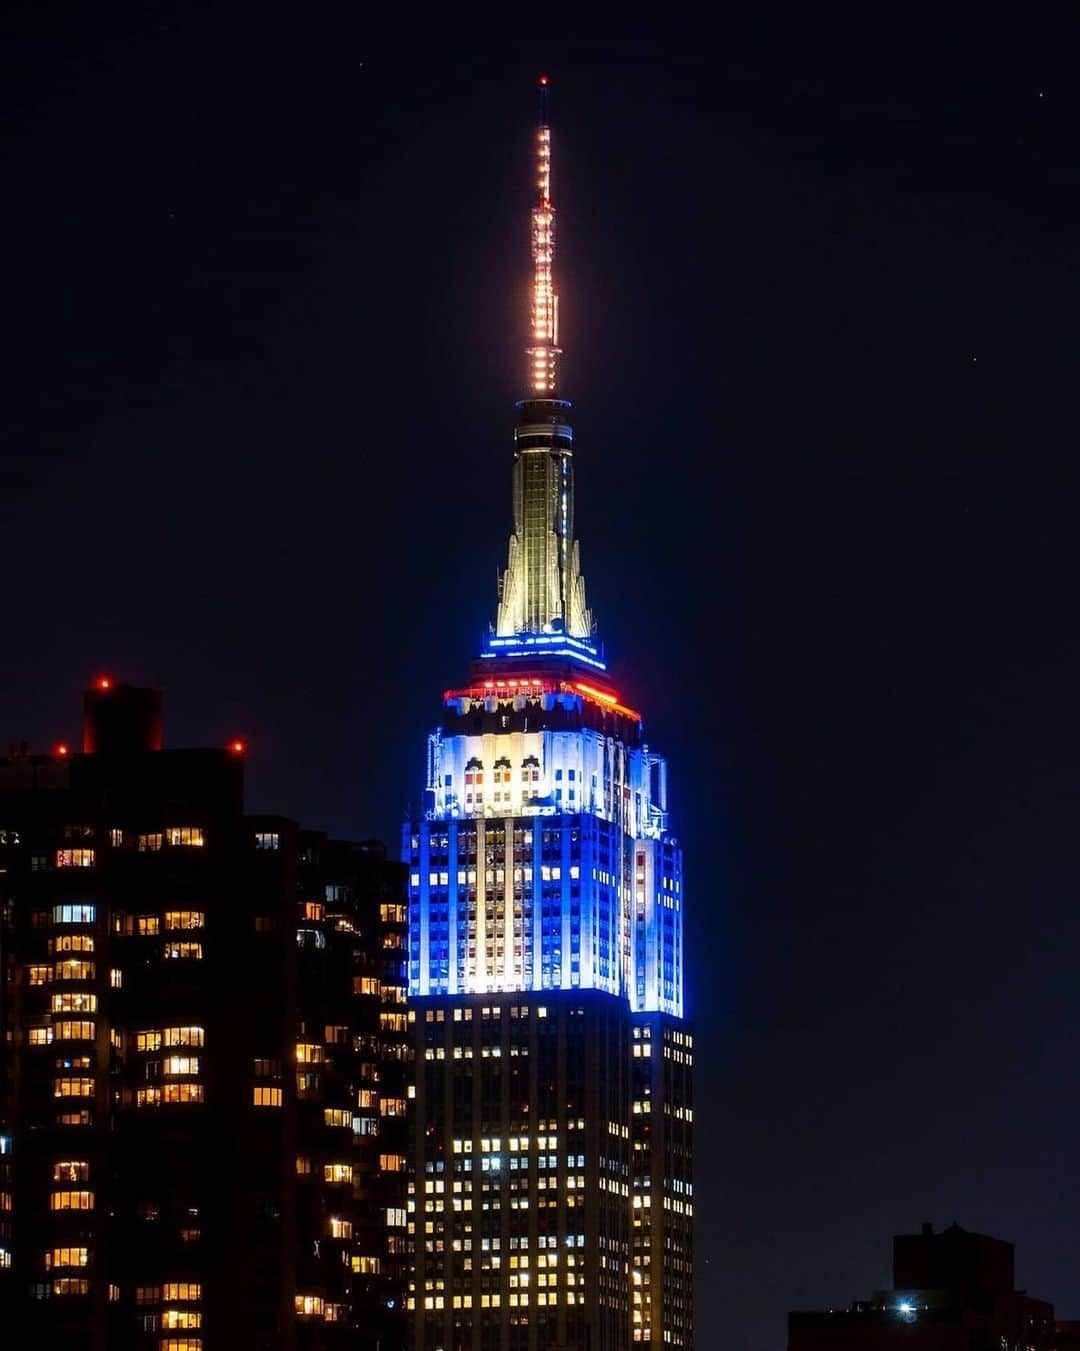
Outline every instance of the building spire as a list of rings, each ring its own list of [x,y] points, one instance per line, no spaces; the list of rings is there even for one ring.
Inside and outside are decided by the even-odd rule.
[[[530,345],[527,349],[528,363],[528,388],[532,397],[554,397],[557,388],[558,338],[558,298],[554,291],[552,273],[555,242],[555,211],[550,192],[551,145],[548,115],[548,77],[542,74],[539,78],[540,120],[536,136],[536,201],[531,211],[531,238],[534,273],[531,307]]]

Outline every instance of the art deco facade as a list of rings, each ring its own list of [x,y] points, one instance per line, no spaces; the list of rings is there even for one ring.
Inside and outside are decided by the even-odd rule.
[[[332,842],[283,818],[243,814],[243,746],[219,750],[162,750],[159,695],[102,681],[88,694],[85,753],[15,754],[0,762],[0,938],[2,942],[0,1108],[0,1283],[29,1345],[195,1351],[223,1348],[389,1348],[402,1342],[405,1271],[405,1113],[408,1094],[404,869],[375,847]]]
[[[550,194],[551,135],[544,115],[537,139],[537,200],[532,212],[534,279],[527,396],[518,406],[513,472],[513,527],[495,622],[465,684],[444,693],[442,723],[428,741],[426,814],[406,826],[402,853],[409,867],[409,988],[415,1016],[416,1102],[410,1229],[416,1259],[410,1299],[416,1351],[532,1351],[544,1347],[621,1351],[632,1345],[692,1347],[692,1038],[683,1020],[683,889],[681,850],[668,829],[666,762],[646,743],[641,715],[622,703],[610,678],[586,602],[574,516],[574,453],[569,403],[558,395],[558,303],[552,277],[555,213]]]

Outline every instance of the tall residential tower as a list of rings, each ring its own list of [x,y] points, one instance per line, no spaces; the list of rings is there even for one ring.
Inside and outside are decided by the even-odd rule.
[[[622,703],[610,678],[585,595],[574,516],[574,457],[569,402],[560,396],[558,310],[553,273],[555,230],[546,80],[542,78],[531,237],[534,272],[525,399],[518,403],[513,470],[513,526],[494,624],[465,684],[444,693],[442,723],[428,741],[426,813],[406,825],[402,849],[409,868],[409,990],[415,1018],[416,1094],[409,1228],[414,1250],[415,1351],[622,1351],[632,1345],[686,1349],[693,1344],[691,1036],[684,1025],[682,852],[668,829],[666,764],[645,742],[641,715]]]

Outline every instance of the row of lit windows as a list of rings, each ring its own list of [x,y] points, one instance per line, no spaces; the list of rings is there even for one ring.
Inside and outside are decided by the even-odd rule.
[[[159,1029],[146,1029],[136,1033],[136,1050],[140,1052],[155,1051],[163,1047],[203,1047],[205,1035],[203,1026],[191,1026],[170,1027]]]

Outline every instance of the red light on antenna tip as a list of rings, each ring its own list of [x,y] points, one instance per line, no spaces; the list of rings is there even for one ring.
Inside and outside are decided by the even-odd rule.
[[[66,757],[69,753],[69,746],[65,743],[59,743],[55,748],[55,753],[57,757]]]
[[[246,743],[241,739],[237,739],[229,742],[229,750],[235,754],[243,754],[246,749]]]
[[[107,691],[112,688],[113,681],[107,676],[99,676],[95,683],[98,690],[103,691]]]
[[[546,86],[548,83],[548,75],[541,75],[539,78],[539,84],[542,86]]]

